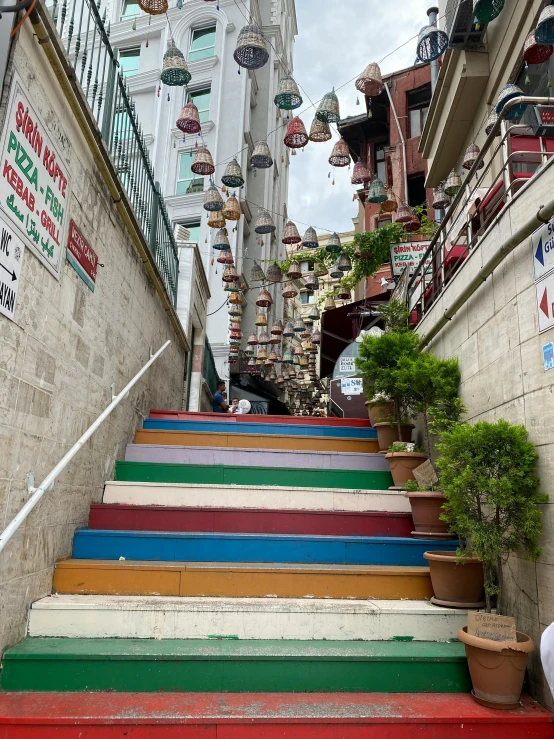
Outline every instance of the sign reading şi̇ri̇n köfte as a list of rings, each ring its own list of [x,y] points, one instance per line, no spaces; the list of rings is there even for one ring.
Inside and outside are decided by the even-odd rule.
[[[0,208],[22,236],[31,250],[45,265],[53,275],[59,279],[62,266],[62,251],[66,241],[70,184],[67,166],[53,142],[41,118],[30,104],[20,80],[15,75],[12,86],[6,118],[0,143],[0,166],[2,175],[0,179]]]

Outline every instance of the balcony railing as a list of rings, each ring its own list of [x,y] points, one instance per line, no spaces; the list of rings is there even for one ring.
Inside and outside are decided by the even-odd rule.
[[[485,142],[477,159],[467,174],[458,193],[454,196],[439,227],[407,286],[407,305],[411,315],[411,323],[416,324],[422,319],[457,273],[464,265],[470,254],[478,247],[484,236],[493,225],[501,213],[533,175],[543,167],[553,155],[554,151],[548,151],[537,138],[529,136],[522,137],[522,131],[529,131],[529,126],[513,125],[508,128],[504,122],[510,108],[521,103],[532,105],[554,105],[553,98],[531,97],[519,97],[507,103]],[[516,138],[530,144],[528,149],[511,148],[510,142]],[[502,163],[495,175],[494,171],[499,161],[500,153]],[[532,148],[531,142],[539,142]]]
[[[120,71],[116,54],[109,43],[110,27],[106,23],[106,8],[101,14],[100,3],[93,0],[54,0],[47,7],[75,72],[75,76],[87,100],[122,184],[128,196],[143,234],[156,261],[168,293],[176,306],[178,275],[178,253],[164,199],[155,178],[143,132],[125,79]]]

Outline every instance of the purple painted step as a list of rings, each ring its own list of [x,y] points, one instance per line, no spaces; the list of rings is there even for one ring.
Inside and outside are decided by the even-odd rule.
[[[361,454],[342,452],[337,453],[282,450],[262,450],[231,448],[134,444],[127,444],[125,460],[132,462],[145,462],[210,465],[219,464],[226,465],[324,469],[343,470],[390,471],[390,467],[384,455],[376,453]]]

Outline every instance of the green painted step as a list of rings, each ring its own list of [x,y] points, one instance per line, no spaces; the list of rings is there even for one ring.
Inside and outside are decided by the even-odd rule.
[[[255,486],[264,485],[288,487],[310,487],[379,490],[388,489],[393,483],[390,472],[382,471],[344,470],[243,466],[175,464],[140,462],[116,461],[115,480],[120,481],[203,484],[238,485]]]
[[[463,644],[427,642],[367,642],[266,640],[254,641],[219,640],[186,640],[42,638],[29,638],[5,652],[2,674],[2,690],[15,691],[224,692],[468,692],[470,684]]]

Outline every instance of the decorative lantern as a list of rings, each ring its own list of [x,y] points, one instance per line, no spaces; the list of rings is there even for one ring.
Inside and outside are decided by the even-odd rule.
[[[330,295],[326,298],[323,309],[324,311],[331,310],[335,309],[336,307],[335,301],[331,295]]]
[[[297,344],[297,346],[295,347],[293,352],[294,356],[299,357],[304,356],[304,353],[301,344]]]
[[[319,330],[315,330],[313,333],[311,338],[314,345],[320,345],[321,343],[321,334]]]
[[[311,332],[309,327],[304,322],[304,330],[299,334],[301,339],[306,339],[310,337],[311,336]]]
[[[313,292],[319,289],[319,284],[317,278],[312,271],[304,277],[304,281],[305,287],[309,292]]]
[[[527,37],[524,46],[524,54],[523,54],[525,62],[530,65],[541,64],[547,61],[554,51],[554,47],[550,44],[543,44],[536,41],[535,33],[533,30]]]
[[[302,246],[307,249],[318,249],[319,245],[318,237],[316,231],[310,226],[305,232],[302,241]]]
[[[381,203],[381,211],[385,213],[390,213],[395,212],[398,208],[398,203],[395,195],[391,188],[386,189],[386,200]]]
[[[332,135],[329,124],[327,122],[319,120],[318,118],[314,118],[310,127],[309,140],[318,143],[327,141],[331,139]]]
[[[271,334],[275,335],[280,336],[282,335],[284,330],[283,328],[283,324],[281,320],[277,320],[273,325],[271,329]]]
[[[444,189],[446,194],[451,197],[455,196],[461,188],[462,182],[461,177],[453,170],[450,174],[446,181]]]
[[[215,168],[211,154],[205,146],[200,146],[195,152],[194,160],[191,166],[191,171],[196,174],[203,175],[210,175],[215,172]]]
[[[356,81],[355,84],[356,89],[361,93],[369,97],[373,97],[378,95],[382,92],[384,88],[381,71],[379,65],[376,63],[370,63]]]
[[[221,179],[223,184],[228,187],[237,188],[242,186],[245,181],[240,167],[236,159],[234,159],[227,164],[224,174]]]
[[[230,303],[228,311],[229,316],[233,317],[234,318],[242,317],[242,305],[238,304],[233,304],[230,300]]]
[[[293,356],[290,350],[288,349],[283,353],[282,358],[282,362],[284,363],[291,364],[293,361]]]
[[[524,92],[516,84],[508,83],[500,93],[496,107],[497,114],[500,115],[504,107],[508,101],[521,96],[524,96]],[[506,119],[511,120],[522,116],[527,108],[527,103],[514,105],[510,109],[505,117]]]
[[[272,363],[274,362],[278,362],[280,358],[279,357],[275,351],[271,351],[269,355],[268,356],[268,361],[269,359]]]
[[[242,295],[239,290],[236,292],[232,292],[230,296],[229,297],[229,303],[233,305],[240,306],[242,305]]]
[[[268,282],[273,283],[277,283],[281,282],[282,278],[282,271],[276,263],[272,263],[269,267],[266,274],[266,278]]]
[[[344,301],[352,299],[351,298],[351,293],[350,289],[343,286],[339,286],[337,290],[337,298]]]
[[[474,0],[473,7],[474,23],[484,25],[495,19],[501,12],[504,6],[505,0]]]
[[[226,201],[223,208],[223,214],[226,220],[238,221],[241,216],[241,210],[237,198],[234,196],[229,196]]]
[[[448,47],[449,40],[448,36],[445,32],[440,30],[435,25],[430,25],[422,28],[419,34],[417,46],[417,55],[420,60],[425,63],[434,61],[440,58]]]
[[[276,382],[276,384],[280,385],[284,384],[285,380],[285,378],[283,374],[280,374],[277,378],[275,382]]]
[[[222,211],[211,211],[207,223],[208,227],[216,229],[224,229],[226,222],[224,217]]]
[[[303,148],[308,142],[308,136],[303,122],[299,117],[295,117],[289,122],[284,139],[285,146],[292,149]]]
[[[325,94],[319,104],[316,114],[316,118],[327,123],[336,123],[340,121],[339,103],[338,98],[333,88],[332,92]]]
[[[213,248],[217,250],[225,250],[230,249],[230,245],[228,237],[228,233],[226,228],[221,228],[216,234],[213,245]]]
[[[371,179],[371,175],[365,163],[360,159],[354,164],[353,173],[351,179],[351,184],[363,184]]]
[[[333,279],[338,279],[342,278],[342,271],[338,268],[338,264],[335,264],[331,269],[329,273],[329,276]]]
[[[331,254],[340,254],[342,250],[342,246],[341,243],[340,238],[336,232],[335,232],[329,237],[325,246],[326,251]]]
[[[404,225],[404,230],[409,233],[413,233],[419,230],[421,226],[420,220],[416,213],[414,212],[410,221]]]
[[[480,153],[479,147],[474,143],[473,143],[468,146],[464,155],[464,159],[462,167],[469,171],[477,160]],[[484,166],[484,162],[482,160],[478,167],[480,169]]]
[[[545,44],[554,44],[554,6],[548,4],[541,12],[537,26],[535,30],[535,38],[538,43]]]
[[[384,185],[382,181],[377,177],[375,177],[371,184],[368,194],[367,198],[367,202],[379,204],[385,202],[387,198]]]
[[[442,210],[447,208],[450,202],[449,198],[446,193],[443,186],[439,185],[438,187],[433,189],[433,200],[432,205],[434,209]]]
[[[223,200],[219,191],[214,185],[210,185],[204,194],[203,207],[206,211],[218,211],[222,210],[224,205]]]
[[[318,351],[317,350],[313,344],[311,340],[311,338],[307,338],[306,340],[302,342],[302,347],[305,353],[310,354],[311,354]]]
[[[281,336],[279,335],[275,335],[271,332],[270,340],[270,344],[275,345],[275,346],[280,345],[281,341]]]
[[[227,292],[236,293],[240,293],[241,289],[240,284],[238,278],[236,280],[226,283],[224,289]]]
[[[287,321],[284,328],[283,332],[283,336],[287,338],[290,338],[294,336],[294,327],[292,322],[291,321]]]
[[[314,322],[319,320],[320,318],[320,314],[318,309],[316,305],[313,305],[310,309],[308,316]]]
[[[326,276],[328,274],[328,270],[324,264],[320,262],[319,262],[315,264],[314,269],[314,274],[317,278],[321,278]]]
[[[260,346],[258,347],[257,356],[257,360],[267,360],[268,355],[265,346]]]
[[[302,276],[302,272],[299,264],[295,259],[290,262],[289,268],[287,272],[287,279],[292,280],[298,279]]]
[[[172,40],[170,45],[163,58],[162,71],[160,75],[160,80],[165,84],[169,86],[183,86],[188,84],[192,76],[189,71],[182,52],[176,46]]]
[[[497,122],[499,117],[494,108],[489,115],[486,122],[485,132],[488,136],[492,132],[493,128]],[[500,136],[501,133],[500,128],[497,128],[495,136]]]
[[[313,326],[313,322],[308,314],[304,317],[304,321],[307,327],[311,328]]]
[[[296,319],[293,325],[293,329],[294,333],[301,333],[305,331],[305,325],[302,319],[303,318],[300,318]]]
[[[243,27],[239,33],[235,50],[233,56],[238,65],[244,68],[252,70],[258,69],[262,67],[267,63],[269,56],[266,46],[266,42],[260,29],[256,24],[250,24]]]
[[[335,144],[328,161],[331,166],[338,167],[342,167],[349,166],[350,162],[350,155],[348,146],[342,137]]]
[[[271,306],[273,301],[271,295],[265,287],[261,289],[261,290],[256,300],[256,306],[267,308]]]
[[[255,260],[251,270],[250,277],[250,282],[262,282],[266,279],[262,269],[258,263]]]
[[[138,4],[141,9],[144,12],[150,15],[161,15],[166,13],[168,9],[168,4],[167,0],[138,0]]]
[[[303,99],[300,94],[298,86],[295,80],[290,76],[285,76],[280,80],[277,94],[275,95],[274,102],[279,109],[286,110],[294,110],[302,105]]]
[[[183,133],[188,134],[196,133],[200,132],[201,128],[198,109],[193,102],[187,102],[183,106],[179,117],[176,124],[177,126]]]
[[[293,287],[292,283],[289,282],[284,285],[282,292],[282,297],[285,299],[290,299],[295,297],[298,295],[298,291]]]
[[[296,225],[290,220],[286,222],[283,233],[282,243],[287,244],[295,244],[301,242],[301,238],[298,231]]]
[[[259,334],[258,339],[258,344],[262,345],[266,345],[269,344],[270,340],[269,334],[264,330]]]
[[[338,269],[342,272],[347,272],[351,271],[352,267],[351,261],[349,256],[344,252],[339,256],[337,263]]]
[[[257,169],[263,169],[270,168],[273,164],[273,160],[271,156],[269,147],[266,141],[261,140],[256,143],[250,161],[251,166]]]
[[[272,219],[271,215],[265,210],[261,209],[259,213],[255,224],[254,231],[259,234],[265,234],[274,232],[276,228]]]
[[[227,282],[232,282],[238,280],[238,276],[236,268],[232,265],[226,267],[223,273],[222,277],[222,281]]]
[[[303,381],[304,379],[304,374],[300,371],[299,370],[296,374],[296,379],[300,381]]]
[[[262,312],[256,314],[255,325],[259,327],[266,327],[268,324],[267,320],[267,316]]]
[[[216,261],[219,263],[226,265],[230,265],[234,264],[234,261],[232,253],[230,249],[224,249],[220,251]]]

